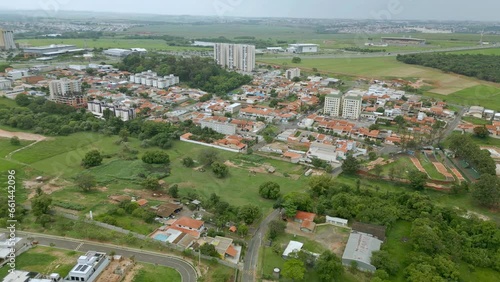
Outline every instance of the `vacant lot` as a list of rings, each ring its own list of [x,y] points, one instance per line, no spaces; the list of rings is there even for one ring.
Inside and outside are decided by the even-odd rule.
[[[179,282],[181,281],[181,277],[179,273],[175,270],[170,268],[151,265],[152,264],[140,264],[140,269],[132,281],[135,282],[162,282],[166,281]]]
[[[77,259],[80,254],[73,251],[66,251],[47,247],[37,246],[32,249],[20,255],[16,260],[16,269],[28,271],[38,272],[43,274],[58,273],[63,277],[65,277],[76,263]],[[7,275],[8,268],[4,267],[0,269],[0,280]]]
[[[500,111],[500,88],[495,86],[487,85],[477,85],[450,94],[445,97],[441,95],[437,91],[433,90],[424,94],[427,96],[439,99],[443,99],[450,103],[464,105],[468,106],[479,105],[493,110]]]

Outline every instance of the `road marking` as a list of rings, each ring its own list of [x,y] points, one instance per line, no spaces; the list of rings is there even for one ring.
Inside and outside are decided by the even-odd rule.
[[[75,251],[78,251],[82,246],[83,244],[84,246],[84,242],[80,243],[76,248]]]

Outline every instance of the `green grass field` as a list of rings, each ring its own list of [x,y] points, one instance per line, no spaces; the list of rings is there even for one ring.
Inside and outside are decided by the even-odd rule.
[[[431,161],[423,154],[419,154],[418,158],[423,167],[431,179],[438,180],[446,180],[446,177],[440,173],[439,172]]]
[[[476,125],[490,125],[491,123],[491,121],[488,121],[484,119],[473,117],[462,117],[462,120],[473,124]]]
[[[10,138],[0,138],[0,159],[2,159],[6,156],[11,152],[33,143],[33,141],[30,141],[20,140],[20,145],[12,145],[10,142]]]
[[[41,273],[43,274],[58,273],[63,277],[65,277],[76,263],[79,254],[73,251],[68,251],[40,246],[36,246],[36,247],[22,254],[16,258],[16,269]],[[4,278],[7,275],[9,267],[0,268],[0,279]]]
[[[150,264],[140,264],[141,269],[138,272],[132,281],[135,282],[162,282],[166,281],[179,282],[182,280],[180,274],[175,270],[170,268],[164,267],[155,266]]]
[[[201,47],[179,46],[169,46],[164,40],[150,39],[133,39],[111,38],[101,38],[99,39],[24,39],[16,42],[20,44],[29,44],[33,46],[42,46],[54,44],[64,44],[75,45],[80,48],[121,48],[129,49],[130,48],[145,48],[149,50],[176,51],[188,51],[186,50],[202,51],[211,50],[211,48]]]
[[[469,106],[478,105],[486,107],[486,108],[499,111],[500,109],[500,88],[495,86],[487,85],[477,85],[450,94],[445,96],[436,93],[432,90],[429,92],[425,93],[425,96],[444,100],[450,103]]]
[[[461,51],[451,52],[449,53],[456,54],[474,54],[493,55],[500,55],[500,48],[491,48],[491,49],[473,50]]]

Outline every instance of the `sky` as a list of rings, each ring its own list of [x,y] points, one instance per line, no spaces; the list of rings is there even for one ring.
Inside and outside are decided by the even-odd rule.
[[[74,0],[19,0],[15,1],[0,1],[0,9],[39,10],[47,10],[52,13],[67,10],[130,13],[146,13],[172,15],[202,15],[213,16],[276,17],[366,19],[387,19],[400,20],[404,19],[423,20],[463,20],[486,21],[499,21],[500,1],[496,0],[476,0],[472,1],[458,0],[174,0]]]

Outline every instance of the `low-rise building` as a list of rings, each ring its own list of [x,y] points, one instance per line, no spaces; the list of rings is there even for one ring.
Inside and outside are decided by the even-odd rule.
[[[376,268],[371,263],[371,257],[373,252],[379,251],[382,243],[382,241],[376,238],[369,234],[360,232],[352,232],[349,237],[348,242],[345,249],[342,257],[342,261],[343,265],[347,266],[351,266],[353,262],[356,263],[358,269],[364,271],[375,272]]]
[[[303,246],[303,243],[296,241],[290,241],[283,253],[282,256],[285,259],[292,258],[296,257],[298,252],[300,252]]]
[[[84,255],[79,257],[77,263],[69,273],[65,279],[70,281],[74,281],[91,282],[96,281],[98,277],[102,272],[110,263],[110,259],[105,253],[90,251]]]

